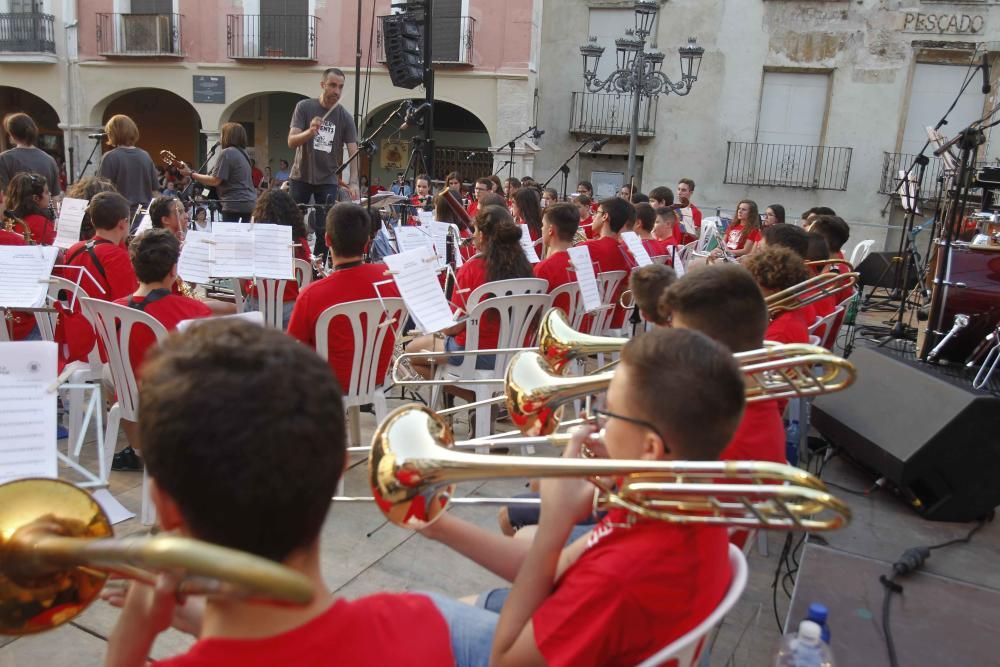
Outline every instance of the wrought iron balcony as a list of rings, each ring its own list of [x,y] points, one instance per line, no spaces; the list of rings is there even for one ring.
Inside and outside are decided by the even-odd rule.
[[[262,60],[289,60],[316,61],[317,55],[318,17],[309,15],[227,15],[227,56],[233,59]]]
[[[724,183],[743,185],[845,191],[847,187],[853,148],[845,147],[770,144],[751,142],[728,142]]]
[[[432,51],[433,63],[439,65],[474,65],[474,38],[476,30],[476,19],[470,16],[457,16],[451,17],[439,16],[434,18],[432,30]],[[377,29],[375,56],[378,63],[385,64],[386,60],[384,46],[385,41],[382,28],[384,16],[379,16],[376,23]]]
[[[0,53],[44,53],[55,54],[54,25],[54,16],[35,12],[27,13],[0,13]]]
[[[621,136],[628,136],[631,130],[632,112],[632,96],[628,94],[573,92],[572,97],[572,113],[570,125],[570,132],[579,134]],[[644,97],[640,99],[638,134],[641,138],[655,136],[657,103],[657,97]]]
[[[896,194],[900,184],[900,172],[906,172],[914,164],[915,154],[884,152],[883,164],[879,190],[879,194]],[[945,172],[946,167],[942,158],[930,156],[930,163],[926,166],[920,192],[921,199],[935,199],[938,195],[938,188],[939,180]],[[912,172],[914,179],[919,175],[919,167],[914,166]],[[989,162],[980,162],[976,164],[977,169],[990,164]],[[928,154],[932,151],[928,150]]]
[[[125,14],[99,13],[97,29],[98,51],[100,55],[116,57],[183,57],[182,40],[182,26],[183,14]]]

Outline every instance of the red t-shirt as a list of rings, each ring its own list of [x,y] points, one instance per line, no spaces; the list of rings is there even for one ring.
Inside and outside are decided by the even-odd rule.
[[[340,665],[356,667],[413,664],[433,666],[454,664],[447,624],[431,600],[424,595],[380,593],[352,601],[337,599],[325,613],[294,629],[268,638],[252,639],[209,638],[197,641],[184,655],[156,662],[160,667],[254,667]]]
[[[791,312],[803,322],[807,329],[816,323],[817,313],[815,304],[809,304],[791,311]]]
[[[128,252],[123,246],[96,237],[88,241],[80,241],[67,249],[65,263],[70,266],[84,267],[89,273],[89,278],[85,273],[81,279],[81,272],[71,269],[61,269],[61,275],[73,282],[78,282],[89,297],[109,301],[115,301],[131,295],[138,289],[138,282]],[[103,274],[93,260],[91,253],[85,249],[86,244],[94,240],[93,253],[103,270]],[[94,280],[104,289],[104,293],[95,285]]]
[[[33,242],[42,245],[52,245],[56,237],[55,222],[42,214],[28,214],[24,219],[31,232]]]
[[[571,265],[569,254],[565,251],[558,251],[533,266],[533,272],[536,277],[545,279],[548,283],[548,294],[560,286],[575,280],[575,274],[570,271]],[[562,295],[553,303],[554,307],[561,308],[565,313],[569,313],[570,300],[568,295]]]
[[[478,200],[474,199],[470,201],[469,205],[466,209],[468,214],[471,218],[475,218],[478,212]]]
[[[315,349],[316,341],[316,323],[323,311],[332,306],[352,301],[378,298],[379,293],[384,297],[399,297],[394,281],[380,285],[377,293],[373,283],[385,281],[387,268],[383,263],[360,265],[335,271],[329,276],[307,286],[298,296],[288,325],[288,334]],[[354,352],[354,338],[353,329],[344,317],[331,321],[328,333],[328,360],[343,390],[348,391],[351,386],[351,376]],[[378,377],[383,377],[390,361],[395,340],[391,332],[385,339],[380,355],[377,369]]]
[[[485,260],[480,256],[475,256],[464,263],[456,274],[456,291],[452,299],[453,305],[460,308],[467,313],[470,309],[466,307],[467,300],[472,291],[488,281],[487,277]],[[479,349],[495,348],[499,338],[499,316],[494,312],[487,312],[479,324]],[[466,343],[466,330],[464,329],[454,336],[456,343],[464,347]]]
[[[692,629],[714,610],[726,593],[732,575],[728,562],[728,540],[726,527],[681,525],[658,521],[640,521],[630,527],[623,526],[627,516],[626,511],[614,509],[592,531],[588,548],[559,580],[554,591],[535,612],[532,619],[536,645],[550,667],[635,665]]]
[[[624,322],[626,311],[619,306],[621,294],[627,289],[629,276],[632,266],[626,255],[626,251],[617,239],[606,236],[595,240],[588,241],[584,244],[588,247],[592,261],[596,264],[594,273],[622,270],[626,271],[626,275],[613,297],[613,301],[616,305],[610,326],[614,328],[621,327]]]
[[[702,220],[702,212],[692,203],[688,203],[691,210],[692,220],[693,220],[696,231],[700,231]]]
[[[727,230],[725,240],[726,246],[730,251],[743,249],[747,242],[759,243],[762,237],[759,227],[747,233],[746,237],[741,240],[741,236],[743,232],[744,226],[742,223],[733,226]]]
[[[769,400],[757,402],[747,403],[740,423],[732,439],[720,455],[720,460],[737,460],[768,461],[780,463],[786,463],[785,442],[785,432],[777,400]]]
[[[11,334],[11,339],[15,341],[22,340],[28,336],[34,328],[36,321],[32,312],[22,311],[10,311],[9,330]],[[0,245],[13,246],[26,246],[27,243],[21,234],[0,229]],[[0,312],[0,318],[4,314]],[[1,321],[0,325],[4,325]]]
[[[588,216],[581,220],[579,226],[583,231],[587,240],[591,240],[596,238],[593,228],[593,221],[592,216]]]
[[[651,238],[649,239],[641,239],[643,247],[644,247],[647,253],[651,258],[657,256],[668,254],[667,243]]]
[[[202,302],[185,296],[170,293],[167,296],[148,302],[143,311],[163,324],[168,331],[174,330],[180,321],[209,317],[213,315],[212,310]],[[145,325],[138,324],[133,327],[129,341],[129,353],[130,363],[137,378],[139,375],[139,369],[149,348],[157,342],[154,333]],[[126,306],[144,301],[144,297],[139,297],[133,296],[117,299],[115,303]]]
[[[808,330],[801,318],[797,316],[794,311],[780,313],[768,324],[764,340],[787,344],[794,343],[808,343],[809,337]]]

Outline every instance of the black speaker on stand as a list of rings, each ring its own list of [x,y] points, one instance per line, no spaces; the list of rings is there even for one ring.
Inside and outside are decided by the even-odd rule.
[[[392,83],[395,87],[412,89],[424,83],[424,63],[423,54],[424,28],[422,15],[417,13],[403,13],[382,17],[382,31],[385,57]]]

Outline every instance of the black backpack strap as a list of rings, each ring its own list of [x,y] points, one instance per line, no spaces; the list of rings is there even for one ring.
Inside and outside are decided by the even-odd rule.
[[[95,251],[96,244],[109,244],[113,242],[109,240],[101,238],[96,238],[90,240],[83,246],[76,251],[65,260],[68,265],[84,252],[87,252],[96,269],[104,281],[106,285],[109,285],[107,274]]]
[[[141,301],[135,302],[130,299],[128,306],[130,308],[145,312],[146,308],[151,304],[170,295],[170,290],[163,288],[159,288],[153,290],[144,297]]]

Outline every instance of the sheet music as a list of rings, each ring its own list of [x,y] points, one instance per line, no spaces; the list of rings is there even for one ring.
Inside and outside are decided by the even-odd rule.
[[[247,224],[232,222],[220,222],[213,225],[213,242],[211,256],[212,266],[211,273],[212,277],[254,277],[254,246],[252,226]]]
[[[675,245],[671,247],[672,253],[672,265],[678,280],[683,277],[686,272],[684,261],[681,256],[678,246]]]
[[[602,305],[591,258],[588,247],[584,245],[578,245],[567,249],[575,272],[585,310],[589,312],[599,309]]]
[[[18,308],[44,307],[50,278],[59,249],[53,246],[35,246],[0,246],[0,306]]]
[[[538,263],[540,260],[535,250],[534,243],[531,239],[529,230],[526,224],[519,225],[521,232],[520,244],[529,262],[533,264]]]
[[[4,342],[0,347],[0,404],[3,408],[0,412],[0,483],[16,479],[32,477],[57,478],[56,433],[57,392],[49,389],[57,380],[57,344],[45,341]]]
[[[434,211],[426,211],[418,208],[417,213],[417,217],[420,225],[424,226],[428,225],[434,221]]]
[[[461,253],[458,247],[460,240],[457,225],[435,221],[432,221],[430,225],[425,229],[430,232],[435,252],[439,260],[439,268],[444,266],[447,262],[447,251],[449,238],[453,239],[455,247],[454,251],[456,266],[461,266],[462,262]]]
[[[424,333],[436,332],[450,327],[456,323],[440,283],[435,274],[434,269],[437,259],[432,249],[426,247],[385,257],[384,261],[390,270],[402,298],[419,329]]]
[[[106,489],[99,489],[92,492],[92,497],[100,505],[107,515],[110,522],[114,525],[129,519],[133,518],[137,515],[130,511],[125,507]]]
[[[919,206],[916,200],[917,184],[917,178],[914,170],[898,170],[899,187],[896,194],[899,194],[904,211],[920,214]]]
[[[418,250],[427,249],[433,254],[434,252],[433,237],[425,227],[401,226],[395,228],[397,242],[400,253]]]
[[[291,227],[284,225],[258,223],[252,224],[253,246],[253,275],[257,277],[276,279],[294,279],[294,247]]]
[[[178,273],[186,282],[205,284],[210,282],[212,265],[211,260],[211,252],[213,236],[210,232],[192,230],[187,232],[184,244],[181,250],[178,265]]]
[[[621,237],[629,250],[640,267],[649,265],[653,263],[641,240],[635,232],[622,232]]]
[[[67,249],[79,241],[81,226],[88,204],[89,200],[65,197],[62,202],[56,228],[57,234],[54,245],[59,248]]]

